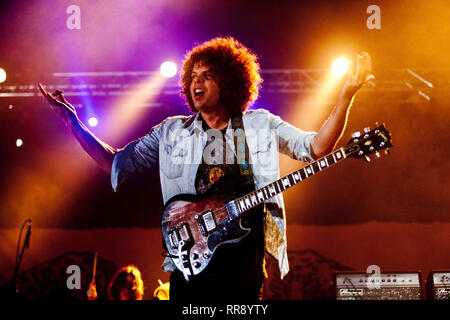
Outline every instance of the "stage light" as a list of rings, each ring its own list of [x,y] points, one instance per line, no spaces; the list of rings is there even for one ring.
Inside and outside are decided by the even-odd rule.
[[[23,144],[23,140],[19,138],[19,139],[16,140],[16,145],[17,147],[21,147]]]
[[[340,75],[344,75],[348,71],[350,64],[349,60],[348,60],[345,58],[339,58],[334,60],[331,67],[334,74]]]
[[[137,89],[132,95],[124,95],[116,100],[111,107],[112,112],[109,112],[106,119],[102,118],[102,124],[106,123],[101,127],[114,128],[113,132],[108,131],[110,139],[123,139],[130,135],[129,130],[136,126],[138,122],[143,121],[148,115],[149,109],[153,104],[161,91],[168,78],[164,77],[160,72],[152,72],[144,79],[143,79],[136,85]]]
[[[171,78],[175,76],[177,72],[177,67],[175,63],[169,61],[165,61],[167,62],[162,63],[160,67],[160,71],[163,76],[167,78]]]
[[[3,83],[6,79],[7,75],[6,77],[6,71],[2,68],[0,68],[0,83]]]
[[[88,123],[91,127],[94,127],[98,125],[98,120],[95,116],[91,116],[90,118],[89,116]]]

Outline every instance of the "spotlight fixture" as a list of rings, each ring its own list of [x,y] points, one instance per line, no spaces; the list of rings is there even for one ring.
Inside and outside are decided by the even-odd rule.
[[[337,75],[342,75],[346,74],[349,68],[350,64],[349,60],[345,58],[338,58],[334,60],[331,67],[333,73]]]
[[[98,120],[95,116],[91,116],[90,118],[89,116],[88,123],[91,127],[94,127],[98,125]]]
[[[160,67],[160,71],[162,75],[163,76],[167,78],[171,78],[175,76],[177,72],[177,67],[175,63],[170,61],[165,61],[167,62],[162,63]]]
[[[0,68],[0,83],[3,83],[6,79],[7,78],[6,71],[2,68]]]

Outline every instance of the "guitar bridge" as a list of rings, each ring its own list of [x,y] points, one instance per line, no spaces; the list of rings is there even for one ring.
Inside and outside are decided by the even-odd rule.
[[[179,226],[178,226],[173,229],[168,233],[168,237],[171,247],[175,249],[178,249],[178,244],[179,246],[180,241],[184,241],[185,246],[192,242],[192,236],[189,227],[188,223],[184,223]]]
[[[195,216],[199,229],[202,235],[206,237],[207,236],[214,231],[215,231],[217,226],[212,210],[209,210],[199,215]]]

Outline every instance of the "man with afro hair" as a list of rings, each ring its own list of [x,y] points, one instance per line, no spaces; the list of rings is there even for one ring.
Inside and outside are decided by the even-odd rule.
[[[204,194],[222,177],[241,177],[235,188],[252,190],[266,186],[279,178],[278,161],[278,151],[301,161],[310,161],[321,157],[331,152],[345,128],[348,113],[356,92],[372,77],[370,57],[366,52],[357,56],[353,71],[349,75],[342,88],[337,102],[330,116],[318,132],[308,132],[298,129],[264,109],[247,110],[257,98],[262,80],[256,54],[233,37],[218,37],[194,47],[187,55],[183,63],[180,82],[182,95],[193,114],[189,116],[172,116],[152,128],[148,134],[120,149],[113,148],[95,137],[79,120],[74,109],[59,89],[52,94],[47,92],[39,85],[41,91],[51,105],[60,115],[86,152],[104,169],[111,174],[111,182],[114,190],[128,176],[142,172],[159,161],[161,186],[164,204],[168,203],[171,198],[180,194]],[[170,272],[170,300],[228,301],[234,299],[255,300],[262,298],[262,285],[266,274],[264,266],[264,250],[277,259],[282,279],[289,271],[286,243],[286,223],[282,194],[277,194],[242,219],[242,227],[250,229],[249,233],[241,239],[218,247],[207,267],[196,276],[188,276],[177,268],[174,262],[175,256],[167,256],[163,264],[163,270]],[[235,132],[244,131],[245,148],[237,147]]]

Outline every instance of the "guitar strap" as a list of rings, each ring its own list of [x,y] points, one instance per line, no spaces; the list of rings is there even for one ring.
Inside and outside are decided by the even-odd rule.
[[[232,117],[232,125],[234,136],[235,147],[237,163],[239,164],[240,170],[241,175],[246,177],[253,182],[253,174],[249,159],[249,153],[248,146],[246,142],[244,126],[243,127],[242,113],[239,114]]]

